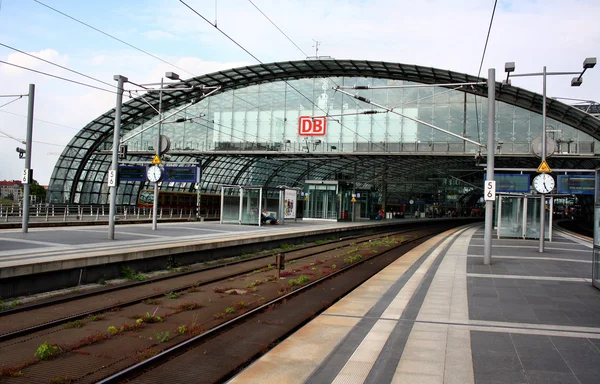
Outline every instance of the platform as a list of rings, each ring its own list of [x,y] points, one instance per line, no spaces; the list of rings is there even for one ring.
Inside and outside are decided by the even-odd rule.
[[[538,253],[539,241],[512,239],[493,240],[492,265],[483,265],[483,224],[449,231],[422,244],[393,263],[282,342],[231,380],[230,383],[454,383],[459,384],[542,383],[579,384],[600,382],[600,291],[591,286],[592,240],[583,240],[556,233],[553,242],[545,242],[545,253]]]
[[[159,223],[156,231],[152,229],[152,223],[120,224],[115,227],[115,240],[108,240],[108,225],[29,228],[28,233],[22,233],[20,229],[0,229],[0,297],[7,298],[75,286],[120,276],[120,268],[126,266],[142,272],[166,268],[174,260],[180,265],[239,255],[277,247],[282,244],[294,244],[341,236],[347,236],[371,229],[382,229],[426,220],[396,220],[348,222],[287,220],[284,225],[271,225],[257,226],[226,224],[215,222],[181,222]]]

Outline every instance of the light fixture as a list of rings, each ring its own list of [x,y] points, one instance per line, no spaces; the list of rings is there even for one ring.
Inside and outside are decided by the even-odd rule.
[[[580,86],[582,83],[582,78],[580,77],[574,77],[571,81],[571,86]]]
[[[515,71],[515,62],[506,62],[505,65],[505,72],[510,73]]]
[[[166,72],[165,75],[168,79],[174,80],[178,80],[180,79],[178,74],[173,72]]]
[[[593,58],[586,58],[583,63],[583,68],[586,69],[594,68],[596,64],[597,61],[595,57]]]

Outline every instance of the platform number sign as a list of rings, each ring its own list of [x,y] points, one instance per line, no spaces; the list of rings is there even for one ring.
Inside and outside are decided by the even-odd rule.
[[[23,169],[22,173],[22,177],[21,180],[22,184],[30,184],[32,171],[31,169]]]
[[[487,180],[486,182],[485,180],[485,185],[484,196],[486,201],[495,201],[496,193],[496,181],[492,180]]]
[[[108,186],[111,187],[115,187],[117,183],[117,171],[115,170],[109,170],[108,173]]]

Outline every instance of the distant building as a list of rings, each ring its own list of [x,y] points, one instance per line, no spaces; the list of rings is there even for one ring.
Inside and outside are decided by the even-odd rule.
[[[20,180],[14,180],[10,181],[4,180],[0,182],[0,198],[5,199],[12,195],[12,199],[15,203],[21,200],[23,195],[23,186]]]

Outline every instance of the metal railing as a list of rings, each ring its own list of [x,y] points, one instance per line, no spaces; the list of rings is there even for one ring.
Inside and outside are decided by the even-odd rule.
[[[83,221],[108,221],[109,217],[109,205],[86,205],[44,204],[32,204],[29,208],[29,219],[34,222]],[[152,207],[120,206],[116,206],[116,220],[152,220]],[[196,219],[196,209],[159,208],[157,215],[158,219]],[[12,204],[8,205],[0,205],[0,223],[5,222],[21,222],[24,213],[22,207],[18,204]]]

